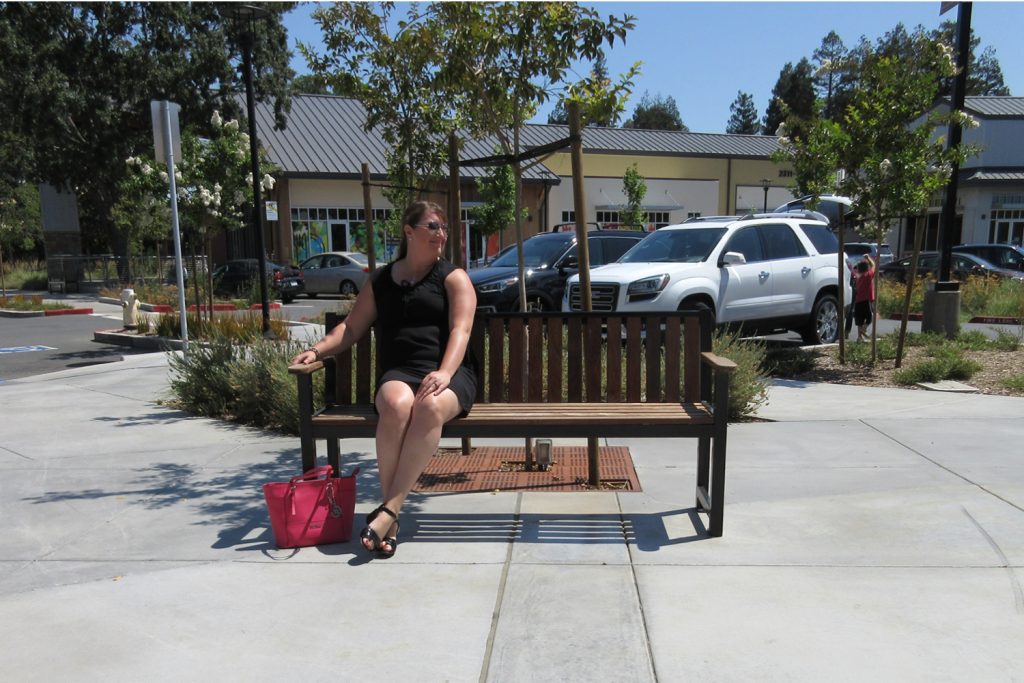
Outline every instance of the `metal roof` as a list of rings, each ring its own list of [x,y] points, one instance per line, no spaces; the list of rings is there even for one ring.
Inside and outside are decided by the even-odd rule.
[[[981,116],[988,118],[1024,118],[1024,97],[1004,96],[967,96],[965,100],[965,108]]]
[[[371,176],[378,178],[387,177],[386,153],[388,146],[378,129],[364,130],[365,110],[358,100],[326,95],[297,95],[292,97],[286,130],[275,130],[272,103],[256,103],[257,134],[270,159],[289,177],[326,178],[361,178],[361,165],[367,162]],[[559,184],[559,178],[544,166],[539,165],[524,171],[523,180]],[[478,141],[464,143],[465,148],[461,156],[468,158],[493,154],[493,147]],[[461,177],[475,177],[485,175],[486,169],[478,167],[462,167]]]
[[[1016,167],[1006,167],[1002,168],[994,168],[962,169],[960,172],[960,179],[962,183],[974,184],[991,183],[1019,183],[1024,182],[1024,168]]]
[[[368,163],[371,175],[378,178],[386,176],[385,154],[388,148],[379,130],[364,131],[365,110],[357,100],[327,95],[294,95],[285,131],[275,130],[271,103],[256,103],[257,132],[269,158],[289,177],[360,178],[362,162]],[[775,136],[694,133],[685,132],[597,127],[586,127],[583,132],[583,150],[588,153],[747,158],[767,159],[779,146]],[[567,138],[569,131],[566,125],[527,124],[522,131],[522,145],[526,150]],[[460,157],[465,160],[495,155],[494,137],[480,140],[463,140]],[[524,172],[524,180],[557,184],[560,179],[541,163]],[[487,170],[482,167],[462,167],[462,177],[482,176]]]

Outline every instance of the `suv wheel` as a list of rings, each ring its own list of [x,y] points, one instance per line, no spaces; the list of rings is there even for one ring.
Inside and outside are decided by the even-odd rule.
[[[837,341],[842,322],[836,298],[829,294],[822,294],[815,302],[808,325],[801,333],[805,344],[828,344]]]

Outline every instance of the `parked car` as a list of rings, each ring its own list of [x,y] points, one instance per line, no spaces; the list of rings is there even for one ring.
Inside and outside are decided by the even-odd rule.
[[[558,310],[563,296],[566,279],[578,272],[579,266],[575,232],[549,232],[533,236],[523,242],[527,302],[529,310]],[[502,254],[488,266],[470,271],[469,275],[477,294],[477,309],[485,311],[519,311],[518,260],[517,250],[512,248]],[[643,239],[647,233],[628,230],[601,230],[587,233],[589,256],[592,269],[614,261]]]
[[[251,259],[235,259],[220,265],[213,271],[214,293],[223,296],[239,296],[253,286],[258,278],[258,259]],[[294,300],[295,296],[302,293],[304,286],[301,271],[291,266],[282,266],[269,261],[265,261],[269,291],[286,304]]]
[[[847,261],[851,268],[867,254],[871,254],[881,266],[892,262],[895,257],[888,244],[877,245],[870,242],[848,242],[844,244],[844,252],[847,258]]]
[[[358,252],[327,252],[310,257],[302,262],[300,267],[304,275],[305,292],[311,299],[320,294],[340,294],[346,296],[355,296],[365,284],[369,275],[369,264],[366,255]]]
[[[1016,271],[998,267],[982,258],[968,253],[961,253],[954,251],[951,258],[951,276],[956,279],[962,281],[971,276],[982,276],[993,277],[1002,279],[1007,278],[1024,281],[1024,273]],[[906,282],[910,268],[911,257],[905,257],[879,268],[879,277],[884,277],[896,280],[900,282]],[[940,264],[940,252],[921,252],[917,270],[917,277],[937,277]]]
[[[788,329],[798,331],[808,343],[830,343],[836,341],[843,321],[837,304],[838,286],[846,287],[846,301],[852,301],[847,272],[840,275],[837,261],[838,241],[826,222],[814,219],[811,213],[700,218],[665,227],[649,235],[615,263],[596,270],[592,277],[592,300],[595,311],[671,311],[709,307],[720,325],[740,326],[746,334],[767,333]],[[569,279],[562,310],[581,310],[578,277]]]
[[[819,196],[813,210],[824,215],[831,227],[836,228],[844,218],[848,219],[854,212],[852,199],[846,197],[828,194]],[[788,202],[776,208],[774,213],[800,213],[810,210],[814,199],[809,195]]]
[[[1024,272],[1024,247],[1005,244],[966,244],[953,246],[953,252],[973,254],[1000,268]]]

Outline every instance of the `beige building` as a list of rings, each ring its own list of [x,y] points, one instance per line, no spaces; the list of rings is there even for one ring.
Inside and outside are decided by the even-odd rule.
[[[622,176],[634,163],[647,184],[645,203],[649,229],[683,221],[692,216],[744,213],[778,206],[793,197],[791,168],[771,162],[770,155],[778,146],[775,136],[709,134],[588,127],[583,134],[585,221],[614,226],[625,203]],[[385,144],[379,133],[363,131],[364,111],[357,101],[341,97],[302,95],[294,97],[286,131],[275,131],[269,105],[256,110],[259,139],[279,171],[277,184],[267,199],[277,202],[277,220],[268,221],[268,252],[280,262],[300,262],[311,254],[332,250],[359,250],[363,248],[362,225],[364,218],[361,164],[368,163],[371,179],[371,202],[377,220],[391,211],[378,185],[386,183]],[[571,163],[568,149],[550,156],[524,173],[523,201],[529,213],[524,228],[528,236],[575,220]],[[461,167],[462,224],[473,261],[514,240],[512,228],[489,241],[474,230],[468,209],[480,203],[474,180],[485,172],[482,167]],[[557,125],[527,125],[521,136],[525,150],[568,138],[568,127]],[[493,143],[485,140],[464,142],[460,157],[464,160],[493,155]],[[446,206],[446,196],[437,192],[428,198]],[[379,254],[387,259],[395,245],[393,241]]]

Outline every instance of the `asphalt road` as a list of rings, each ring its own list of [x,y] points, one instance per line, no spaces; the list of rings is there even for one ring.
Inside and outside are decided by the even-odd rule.
[[[121,315],[95,314],[42,317],[14,318],[0,318],[0,384],[7,380],[60,371],[66,369],[117,361],[126,355],[140,353],[128,347],[102,344],[93,341],[93,332],[98,329],[120,328],[121,324]],[[33,350],[9,351],[26,347]]]

